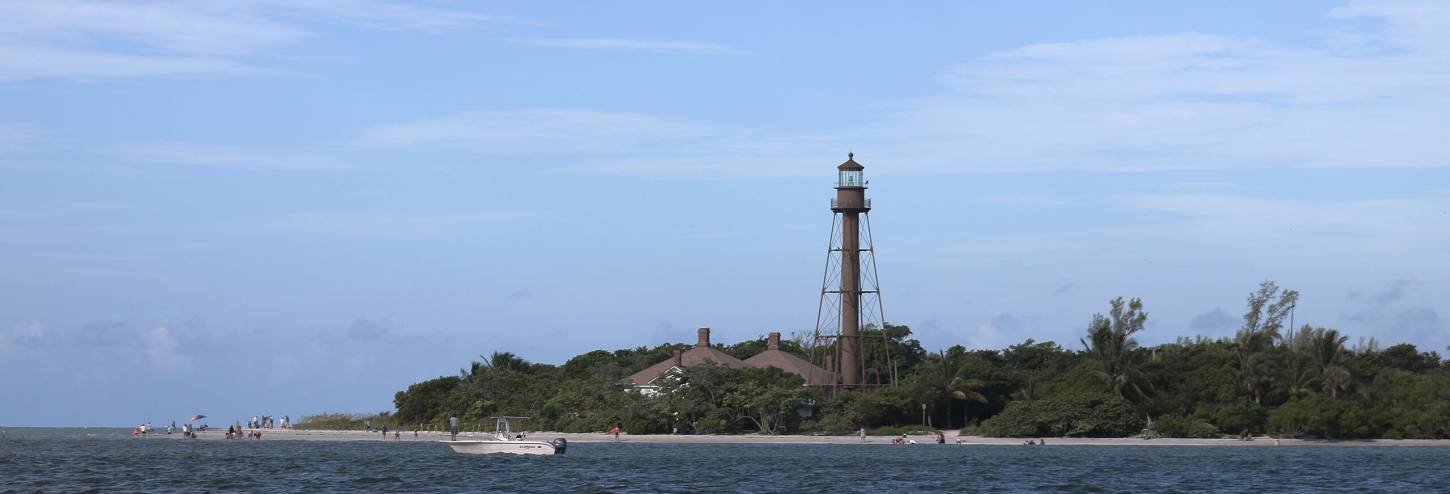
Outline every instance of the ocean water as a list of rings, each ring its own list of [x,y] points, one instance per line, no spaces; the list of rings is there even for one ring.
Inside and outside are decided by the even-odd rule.
[[[423,442],[201,441],[131,438],[125,429],[9,429],[0,443],[0,493],[43,492],[665,492],[1119,492],[1450,492],[1450,448],[1345,447],[999,446],[919,445],[673,445],[621,443],[571,444],[565,456],[459,455],[440,444]]]

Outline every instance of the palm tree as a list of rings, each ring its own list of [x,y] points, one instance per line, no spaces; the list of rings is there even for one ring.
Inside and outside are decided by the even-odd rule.
[[[954,400],[962,401],[969,406],[971,402],[984,404],[988,403],[988,399],[982,392],[986,387],[986,383],[979,379],[966,377],[964,372],[951,380],[945,389],[950,397]],[[951,419],[950,415],[952,410],[948,407],[948,426],[950,426]]]
[[[1337,399],[1339,392],[1345,390],[1351,384],[1352,378],[1350,373],[1345,367],[1335,366],[1324,369],[1321,379],[1324,387],[1330,391],[1331,397]]]
[[[1287,331],[1282,341],[1283,359],[1286,365],[1281,380],[1276,389],[1284,392],[1293,398],[1302,397],[1316,392],[1321,373],[1313,354],[1313,331],[1311,326],[1307,324],[1296,331]]]
[[[1305,358],[1298,358],[1292,353],[1289,358],[1290,364],[1285,375],[1284,389],[1292,397],[1301,397],[1315,392],[1313,387],[1318,380],[1318,369],[1308,364]]]
[[[1026,380],[1022,388],[1012,394],[1012,398],[1030,404],[1040,396],[1037,385],[1037,379],[1034,375],[1029,375]]]
[[[1321,383],[1325,391],[1330,393],[1332,397],[1337,398],[1338,393],[1350,384],[1351,377],[1347,369],[1340,365],[1343,359],[1344,345],[1350,338],[1340,334],[1336,329],[1316,328],[1313,332],[1311,338],[1311,347],[1319,369]]]
[[[1112,308],[1108,316],[1096,314],[1088,329],[1087,337],[1080,340],[1091,358],[1097,361],[1100,367],[1095,373],[1113,393],[1125,398],[1145,396],[1141,383],[1145,382],[1138,368],[1134,352],[1139,347],[1132,335],[1143,330],[1148,314],[1142,311],[1143,305],[1139,297],[1125,303],[1122,296],[1110,301]]]

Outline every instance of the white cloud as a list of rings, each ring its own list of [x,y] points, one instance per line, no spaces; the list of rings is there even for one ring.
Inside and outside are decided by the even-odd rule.
[[[851,147],[890,159],[886,173],[941,173],[1070,170],[1126,171],[1298,167],[1450,167],[1450,123],[1450,53],[1439,48],[1450,32],[1427,28],[1450,21],[1445,8],[1404,5],[1394,8],[1355,4],[1334,12],[1335,19],[1376,18],[1385,23],[1350,23],[1312,48],[1288,47],[1257,39],[1198,33],[1182,33],[1035,44],[983,55],[943,74],[944,94],[877,107],[869,125],[809,133],[758,127],[731,126],[634,113],[568,109],[477,112],[380,126],[367,130],[360,143],[391,146],[433,143],[457,145],[475,153],[588,154],[578,159],[554,160],[556,169],[589,173],[679,176],[773,176],[815,173],[820,157]],[[585,48],[624,48],[636,46],[610,39],[520,39],[524,42]],[[1335,44],[1349,32],[1367,40],[1351,51]],[[1210,188],[1221,184],[1195,184],[1182,188]]]
[[[1024,333],[1030,333],[1038,318],[1034,316],[1024,316],[1007,313],[1002,313],[993,317],[987,322],[980,325],[970,334],[965,336],[968,348],[975,349],[998,349],[1003,348],[1010,344],[1021,340],[1020,336]]]
[[[571,153],[636,150],[645,145],[696,140],[717,134],[720,130],[705,125],[673,120],[645,114],[578,109],[529,109],[525,110],[467,112],[449,116],[376,126],[364,131],[356,143],[365,146],[413,146],[435,144],[448,144],[480,151],[505,154],[542,153]]]
[[[68,77],[81,79],[170,75],[260,75],[278,73],[273,70],[251,66],[230,59],[215,57],[138,55],[87,50],[80,50],[50,46],[9,44],[0,46],[0,59],[6,59],[6,64],[0,66],[0,82],[47,77]]]
[[[179,351],[179,345],[177,339],[172,335],[166,326],[158,326],[142,336],[143,351],[148,361],[159,369],[170,371],[183,369],[190,366],[190,358]]]
[[[18,325],[7,331],[0,331],[0,358],[15,356],[25,356],[25,352],[37,349],[46,336],[45,328],[39,322],[26,322]]]
[[[1338,10],[1336,16],[1385,16],[1389,22],[1383,33],[1394,43],[1372,54],[1343,54],[1328,46],[1315,49],[1288,48],[1260,40],[1192,33],[1030,45],[987,55],[948,73],[943,79],[956,93],[908,103],[877,130],[889,153],[938,171],[1119,170],[1267,167],[1450,167],[1450,126],[1442,116],[1450,111],[1450,58],[1441,46],[1450,36],[1450,30],[1424,29],[1426,25],[1444,26],[1450,18],[1444,7],[1392,9],[1359,7]]]
[[[536,46],[599,50],[637,51],[661,54],[688,55],[736,55],[750,53],[744,50],[724,44],[690,41],[671,41],[602,37],[569,37],[565,38],[526,38],[514,39],[516,43]]]
[[[1450,218],[1441,213],[1450,202],[1443,198],[1413,199],[1380,199],[1316,202],[1300,200],[1209,194],[1126,195],[1121,199],[1126,207],[1138,210],[1187,216],[1195,219],[1197,226],[1215,226],[1223,229],[1212,232],[1218,234],[1231,234],[1235,230],[1245,237],[1276,232],[1280,235],[1323,235],[1326,239],[1406,242],[1410,246],[1426,246],[1430,243],[1450,240]]]
[[[527,20],[511,16],[484,14],[462,10],[431,7],[414,4],[376,0],[266,0],[260,3],[281,10],[289,10],[337,21],[364,28],[396,31],[405,30],[435,32],[481,24],[530,24]]]
[[[252,229],[293,234],[340,235],[395,239],[432,238],[472,231],[471,226],[514,222],[536,217],[534,213],[525,210],[495,210],[458,213],[431,213],[409,214],[377,213],[299,213],[261,221],[251,225]],[[236,225],[226,226],[227,231],[234,231]]]
[[[1147,266],[1155,261],[1159,266],[1183,264],[1200,270],[1203,266],[1237,266],[1241,269],[1320,269],[1324,266],[1365,266],[1369,260],[1394,260],[1397,265],[1417,270],[1425,279],[1450,275],[1443,260],[1444,245],[1450,245],[1450,215],[1442,214],[1450,205],[1450,197],[1325,201],[1314,201],[1214,194],[1151,194],[1120,196],[1115,201],[1122,212],[1143,218],[1134,224],[1091,226],[1027,233],[1005,233],[983,236],[951,245],[893,250],[890,261],[991,269],[1008,262],[1025,270],[1042,269],[1071,273],[1085,266]]]
[[[123,146],[114,151],[128,161],[145,164],[164,164],[294,170],[321,170],[341,168],[347,164],[325,153],[271,151],[228,146],[188,143],[152,143]]]
[[[369,0],[331,0],[207,2],[169,2],[153,1],[122,3],[61,0],[37,2],[0,2],[0,58],[7,62],[0,66],[0,81],[52,77],[87,78],[137,77],[167,75],[200,75],[223,76],[276,74],[283,71],[267,67],[255,58],[317,35],[300,23],[305,20],[333,21],[368,29],[432,31],[506,19],[476,13]]]
[[[445,149],[473,155],[548,157],[553,170],[577,173],[666,176],[780,176],[819,173],[821,155],[833,156],[848,146],[830,136],[790,134],[757,129],[717,125],[638,113],[569,108],[541,108],[499,111],[480,111],[374,126],[363,131],[352,143],[360,149]]]

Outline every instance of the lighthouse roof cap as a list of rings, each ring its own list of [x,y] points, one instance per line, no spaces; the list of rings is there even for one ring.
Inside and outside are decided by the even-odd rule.
[[[837,167],[840,171],[857,171],[864,170],[864,166],[854,161],[854,153],[848,153],[848,159]]]

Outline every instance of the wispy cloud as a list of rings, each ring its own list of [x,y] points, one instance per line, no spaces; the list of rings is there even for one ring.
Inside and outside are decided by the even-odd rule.
[[[719,134],[722,130],[710,126],[644,114],[583,109],[529,109],[525,110],[467,112],[448,116],[375,126],[365,130],[355,142],[364,147],[400,147],[441,144],[498,154],[531,153],[568,153],[614,151],[637,151],[642,146],[673,142],[697,140]]]
[[[373,29],[399,31],[406,30],[436,32],[482,24],[532,24],[528,20],[513,16],[486,14],[471,11],[436,7],[391,1],[371,0],[269,0],[264,3],[273,8],[283,11],[292,11],[311,15],[324,20],[333,20],[358,27]]]
[[[1167,185],[1163,188],[1174,191],[1185,190],[1221,189],[1234,187],[1234,184],[1230,182],[1204,181],[1191,181],[1189,182],[1178,182]]]
[[[246,225],[233,225],[226,228],[250,228],[256,230],[294,234],[339,235],[395,239],[431,238],[456,234],[478,225],[516,222],[536,217],[536,213],[519,210],[489,210],[457,213],[424,213],[408,214],[386,213],[300,213],[256,221]]]
[[[989,321],[979,326],[969,334],[959,335],[965,338],[970,348],[978,349],[989,348],[1001,348],[1014,341],[1019,341],[1023,332],[1029,332],[1039,319],[1037,316],[1006,313],[1002,313],[992,317]]]
[[[663,176],[783,176],[818,172],[822,155],[830,156],[847,147],[844,142],[828,136],[795,134],[707,123],[649,114],[573,108],[540,108],[516,110],[476,111],[373,126],[364,130],[350,142],[361,150],[390,149],[394,150],[445,149],[472,156],[527,156],[547,158],[551,171],[571,173]]]
[[[1261,225],[1265,228],[1277,229],[1286,234],[1303,234],[1313,232],[1367,239],[1376,235],[1428,240],[1425,233],[1439,225],[1450,227],[1450,218],[1438,214],[1447,203],[1445,198],[1348,200],[1342,201],[1312,201],[1215,194],[1160,194],[1123,196],[1120,201],[1127,207],[1138,210],[1187,216],[1206,220]],[[1435,238],[1446,238],[1447,234],[1436,234]],[[1247,236],[1257,232],[1243,231],[1242,235]]]
[[[808,163],[849,146],[891,159],[890,173],[965,173],[1073,170],[1130,171],[1296,167],[1450,167],[1450,126],[1442,116],[1450,112],[1450,49],[1450,15],[1443,7],[1385,8],[1355,4],[1332,15],[1345,21],[1338,33],[1363,33],[1365,42],[1351,51],[1325,35],[1318,46],[1289,47],[1258,39],[1199,33],[1180,33],[1028,45],[983,55],[944,72],[940,95],[872,107],[871,124],[810,132],[720,124],[637,113],[576,109],[484,111],[383,125],[367,130],[359,141],[377,146],[434,143],[469,145],[475,153],[589,153],[556,161],[556,169],[578,172],[639,175],[774,176],[811,173]],[[729,52],[735,48],[710,43],[645,41],[610,38],[525,38],[520,43],[586,49],[627,49],[711,53]],[[1218,189],[1230,184],[1197,182],[1176,184],[1170,190]]]
[[[0,122],[0,153],[7,152],[11,152],[28,148],[36,141],[36,134],[34,130],[30,125],[12,122]],[[0,55],[0,59],[4,59],[9,60],[9,59]]]
[[[1012,206],[1060,206],[1070,204],[1067,200],[1061,197],[1039,194],[1018,194],[1014,195],[995,195],[983,196],[976,199],[979,203],[986,204]]]
[[[366,318],[360,318],[350,325],[347,332],[348,337],[356,341],[376,341],[380,339],[388,333],[392,325],[391,317],[385,317],[376,321]]]
[[[371,0],[305,0],[290,2],[263,0],[220,3],[206,2],[144,2],[122,3],[58,0],[41,2],[0,2],[0,58],[7,62],[0,66],[0,81],[48,77],[107,78],[176,75],[224,76],[273,74],[283,72],[261,62],[257,57],[318,35],[303,23],[307,21],[336,22],[367,29],[435,31],[480,23],[507,21],[503,18],[470,12]]]
[[[1349,292],[1345,298],[1345,312],[1340,316],[1347,320],[1355,322],[1371,322],[1381,320],[1391,305],[1402,300],[1421,284],[1416,280],[1411,278],[1404,278],[1391,281],[1384,286],[1372,291],[1354,290]]]
[[[1212,334],[1219,330],[1233,328],[1240,320],[1228,314],[1220,307],[1215,307],[1213,310],[1195,315],[1190,321],[1189,326],[1193,330],[1205,332]]]
[[[565,37],[561,38],[520,38],[512,40],[517,43],[536,46],[599,50],[635,51],[662,54],[687,55],[733,55],[748,54],[748,51],[724,44],[692,41],[670,41],[604,37]]]
[[[6,358],[14,356],[25,356],[26,353],[30,353],[39,347],[47,336],[47,332],[44,326],[37,322],[31,321],[16,325],[12,328],[0,331],[0,358]]]
[[[67,202],[53,202],[35,205],[7,207],[0,207],[0,218],[18,218],[22,219],[41,218],[52,218],[68,216],[79,214],[114,211],[132,207],[132,204],[120,202],[88,201],[69,201]]]
[[[893,258],[899,261],[938,265],[985,266],[1006,261],[1038,260],[1056,269],[1113,258],[1117,262],[1140,262],[1194,259],[1198,262],[1242,263],[1249,259],[1255,265],[1336,265],[1346,259],[1395,259],[1402,263],[1427,267],[1422,276],[1439,274],[1445,244],[1450,246],[1450,216],[1440,213],[1450,206],[1450,197],[1429,198],[1316,201],[1213,194],[1155,194],[1118,197],[1117,204],[1126,213],[1157,215],[1149,222],[1132,225],[1098,226],[1028,233],[1006,233],[950,245],[897,252]]]
[[[1450,134],[1444,116],[1450,109],[1450,14],[1444,4],[1398,4],[1393,8],[1358,3],[1334,12],[1345,30],[1365,34],[1377,50],[1345,52],[1326,40],[1317,48],[1288,47],[1257,39],[1196,33],[1097,39],[1030,45],[982,56],[946,73],[942,79],[951,92],[904,103],[902,109],[882,119],[870,147],[936,171],[1113,170],[1117,171],[1273,167],[1450,167],[1450,142],[1437,136]]]
[[[170,142],[129,145],[116,148],[115,153],[127,161],[139,164],[160,164],[274,169],[289,170],[325,170],[346,167],[345,162],[325,153],[309,152],[275,151],[205,144]]]

